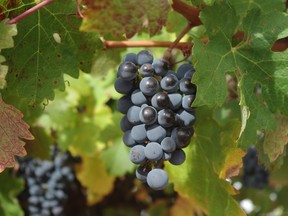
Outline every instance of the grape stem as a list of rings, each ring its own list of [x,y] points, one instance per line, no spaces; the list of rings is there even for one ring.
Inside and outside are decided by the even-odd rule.
[[[171,45],[169,47],[165,52],[163,58],[164,59],[171,63],[171,53],[174,48],[178,48],[177,45],[184,36],[190,31],[192,27],[197,26],[202,24],[202,23],[199,17],[200,10],[185,3],[180,0],[173,0],[172,7],[175,11],[185,17],[187,21],[188,22],[186,26]],[[181,49],[184,55],[185,60],[186,59],[191,55],[191,51],[193,44],[189,44],[189,46],[187,46],[183,49]]]
[[[24,12],[18,16],[9,21],[8,21],[5,23],[10,25],[12,24],[15,24],[27,16],[31,14],[41,8],[51,3],[52,2],[54,1],[52,0],[45,0],[40,3],[36,5]]]

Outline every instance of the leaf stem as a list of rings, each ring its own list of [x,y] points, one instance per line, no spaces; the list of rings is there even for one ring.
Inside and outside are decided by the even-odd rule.
[[[179,44],[181,39],[190,31],[193,26],[194,25],[190,22],[188,22],[188,23],[184,29],[182,31],[177,37],[174,42],[173,41],[167,50],[166,50],[164,54],[163,59],[166,59],[168,62],[170,59],[172,50],[177,47],[177,48],[181,49],[180,48],[176,46]],[[188,50],[192,48],[193,44],[189,43],[191,44],[186,44],[189,45],[185,47],[185,50]],[[181,50],[184,52],[184,49]]]
[[[45,0],[40,3],[36,5],[24,12],[18,16],[7,22],[5,23],[8,24],[15,24],[27,16],[31,14],[41,8],[47,5],[52,2],[54,1],[52,0]]]
[[[171,58],[171,53],[173,49],[177,47],[178,49],[177,45],[184,36],[190,31],[192,27],[197,26],[202,24],[202,23],[199,17],[200,10],[185,3],[180,0],[173,0],[172,7],[175,11],[184,16],[188,22],[186,26],[171,45],[165,52],[163,58],[170,62]],[[186,59],[191,53],[191,49],[193,45],[192,43],[190,46],[186,46],[186,48],[181,50],[183,53]]]
[[[185,17],[190,24],[191,22],[192,27],[195,26],[201,25],[202,23],[199,17],[200,9],[189,5],[185,3],[180,0],[173,0],[172,7],[175,11]]]
[[[167,47],[171,47],[171,45],[174,45],[174,42],[168,41],[145,41],[147,40],[139,41],[107,41],[103,39],[102,38],[103,45],[104,43],[104,48],[109,49],[118,48],[137,47],[163,47],[163,48]],[[180,42],[175,45],[175,48],[182,49],[186,49],[193,46],[193,43],[191,42]]]

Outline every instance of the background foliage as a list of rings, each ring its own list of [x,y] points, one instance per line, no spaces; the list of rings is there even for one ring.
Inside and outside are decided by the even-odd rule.
[[[166,164],[165,168],[169,173],[170,186],[163,192],[153,192],[145,186],[133,179],[135,166],[129,161],[128,150],[122,143],[122,133],[119,127],[121,116],[116,109],[120,95],[114,91],[113,85],[121,58],[128,52],[136,53],[143,48],[128,48],[106,49],[103,40],[141,40],[174,41],[188,23],[184,17],[171,8],[171,2],[165,0],[149,1],[108,1],[82,0],[84,18],[80,19],[75,13],[77,9],[76,2],[69,0],[55,1],[31,14],[16,24],[10,25],[4,23],[38,3],[30,0],[16,0],[10,1],[0,0],[0,100],[0,138],[0,169],[13,165],[14,155],[23,155],[8,149],[23,148],[23,141],[18,142],[14,139],[26,138],[25,149],[29,155],[42,158],[48,158],[49,145],[57,143],[60,147],[82,157],[82,164],[76,168],[77,177],[87,192],[87,203],[91,211],[100,208],[103,215],[111,215],[115,209],[124,215],[138,215],[142,209],[153,215],[247,215],[255,215],[271,213],[275,215],[287,215],[287,170],[286,145],[288,141],[288,82],[287,78],[288,54],[286,50],[279,50],[275,41],[288,37],[288,31],[286,6],[282,0],[224,0],[198,0],[186,1],[184,6],[173,0],[173,4],[189,11],[191,5],[198,6],[201,11],[199,17],[202,24],[191,29],[182,41],[194,43],[190,59],[197,70],[192,81],[197,84],[197,96],[194,104],[197,108],[197,121],[195,127],[195,136],[190,146],[186,149],[187,161],[179,167]],[[271,171],[269,186],[263,190],[235,187],[241,179],[242,158],[250,145],[255,145],[261,160]],[[15,197],[23,189],[23,182],[15,177],[12,170],[5,170],[0,176],[1,187],[0,192],[0,215],[21,215],[21,209]],[[30,125],[30,132],[23,136],[15,133],[12,126],[25,127],[24,121]],[[245,212],[240,206],[242,201],[249,198],[254,204],[254,210]],[[166,48],[150,48],[157,58],[162,57]],[[113,202],[113,197],[124,196],[122,210]],[[183,58],[181,51],[173,50],[172,56],[176,61]],[[3,117],[11,107],[13,114],[7,119]],[[3,138],[9,132],[13,137]],[[137,203],[131,208],[133,202]]]

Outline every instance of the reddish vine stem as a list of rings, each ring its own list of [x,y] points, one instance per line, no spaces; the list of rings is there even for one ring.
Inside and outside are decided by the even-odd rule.
[[[104,43],[104,48],[109,49],[118,48],[137,47],[161,47],[166,48],[164,47],[169,47],[175,42],[167,41],[107,41],[102,39],[103,45]],[[193,46],[193,43],[191,42],[181,42],[176,45],[176,48],[182,49],[185,48],[192,46]]]
[[[194,7],[189,5],[185,3],[180,0],[173,0],[173,1],[172,5],[171,5],[174,10],[175,11],[185,17],[187,21],[191,23],[192,27],[195,26],[201,25],[202,23],[199,17],[200,12],[199,8]]]
[[[78,16],[83,19],[84,17],[81,11],[80,4],[79,5],[79,0],[76,0],[77,12]]]
[[[170,62],[171,54],[172,50],[177,47],[178,48],[180,48],[176,46],[180,43],[180,40],[190,31],[193,26],[191,22],[187,22],[189,23],[187,25],[177,37],[174,42],[171,43],[170,47],[166,50],[164,54],[163,59],[165,59]],[[186,45],[185,50],[191,50],[191,49],[193,45],[190,43],[191,44],[186,43],[187,47]],[[185,49],[181,49],[182,51]]]
[[[104,44],[104,48],[109,49],[119,48],[138,47],[163,47],[163,48],[167,47],[169,48],[175,42],[165,41],[108,41],[102,40],[103,44]],[[283,51],[287,49],[288,47],[288,38],[284,38],[279,40],[274,43],[271,49],[273,51]],[[174,47],[182,50],[187,48],[190,47],[192,48],[194,44],[191,42],[180,42]],[[243,35],[239,33],[234,36],[239,40],[243,40]],[[203,43],[207,43],[208,39],[206,38],[202,40]]]
[[[8,24],[15,24],[27,16],[31,14],[36,11],[54,1],[52,0],[45,0],[40,3],[36,5],[24,12],[18,16],[7,22],[5,23]]]
[[[188,22],[186,26],[171,45],[169,47],[165,52],[163,58],[164,59],[171,63],[171,53],[173,49],[177,47],[177,44],[179,44],[181,39],[190,31],[192,27],[196,26],[201,24],[201,20],[199,19],[199,15],[200,11],[196,8],[189,5],[185,3],[180,0],[173,0],[172,7],[174,10],[184,16]],[[187,46],[183,49],[181,49],[186,59],[191,55],[191,49],[193,45],[194,44],[187,44]]]

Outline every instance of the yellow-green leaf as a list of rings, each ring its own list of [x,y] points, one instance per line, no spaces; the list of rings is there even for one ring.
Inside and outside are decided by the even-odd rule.
[[[113,188],[115,178],[113,176],[109,176],[106,170],[103,162],[99,154],[100,153],[95,153],[93,156],[82,154],[79,155],[82,157],[82,163],[77,172],[76,173],[77,178],[78,178],[81,183],[87,189],[87,193],[88,205],[92,205],[100,201],[106,195],[110,193]]]

